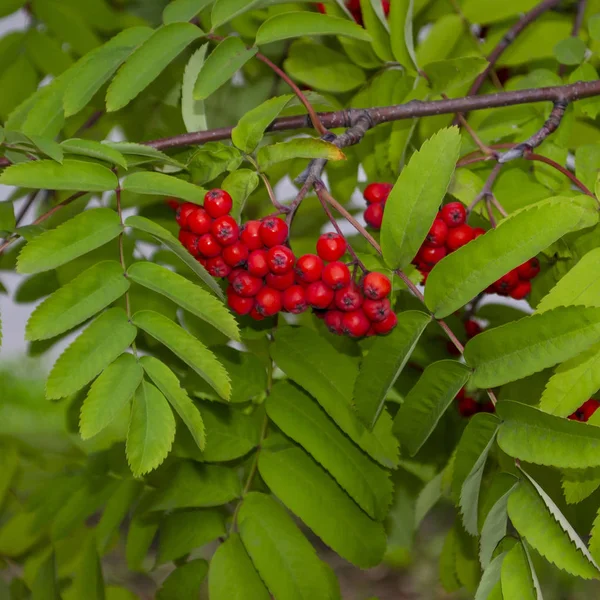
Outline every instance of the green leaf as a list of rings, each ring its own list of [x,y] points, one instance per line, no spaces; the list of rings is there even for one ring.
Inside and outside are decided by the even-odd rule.
[[[211,19],[212,29],[219,27],[231,20],[256,6],[262,0],[217,0],[212,10]]]
[[[60,595],[58,577],[56,567],[56,556],[53,549],[43,558],[38,567],[31,585],[32,600],[60,600]]]
[[[419,45],[416,51],[416,55],[419,65],[426,65],[430,63],[448,58],[457,44],[464,34],[465,30],[463,22],[461,18],[458,14],[446,14],[433,23],[431,28],[427,36]],[[390,24],[394,23],[390,18]]]
[[[590,533],[589,549],[596,563],[600,557],[600,512],[598,512],[592,526],[591,535]]]
[[[318,558],[314,549],[282,506],[269,495],[251,491],[244,499],[238,514],[238,524],[241,540],[259,574],[274,597],[298,600],[311,600],[315,598],[326,600],[339,598],[339,589],[333,591],[326,565]]]
[[[105,600],[105,588],[100,558],[97,551],[95,535],[91,534],[88,538],[81,552],[81,556],[78,562],[78,567],[75,573],[72,586],[70,589],[74,597],[85,598],[91,600]]]
[[[469,341],[466,346],[464,356],[468,365],[475,369],[471,380],[474,385],[481,388],[493,387],[522,378],[574,357],[594,344],[600,342],[600,308],[568,307],[560,307],[541,314],[535,314],[499,327],[485,331]]]
[[[534,586],[534,582],[529,561],[526,552],[522,543],[517,543],[513,547],[506,555],[502,564],[501,579],[503,597],[508,598],[518,598],[524,600],[538,600],[538,595]]]
[[[509,455],[531,463],[565,468],[580,469],[600,466],[600,429],[587,424],[569,420],[545,413],[536,408],[511,401],[502,401],[497,406],[498,415],[503,419],[498,435],[498,443],[501,449]]]
[[[0,8],[0,17],[4,17],[9,15],[19,10],[26,2],[26,0],[5,0]]]
[[[173,176],[155,172],[138,172],[127,176],[124,180],[122,186],[123,190],[139,194],[160,195],[170,196],[186,200],[195,204],[202,205],[206,190],[195,185]]]
[[[131,157],[130,160],[136,164],[143,162],[162,162],[176,167],[180,169],[184,169],[185,165],[149,145],[140,144],[132,142],[116,142],[104,141],[102,144],[118,151],[127,157]]]
[[[122,31],[108,42],[85,56],[69,71],[69,82],[64,94],[63,101],[65,116],[72,116],[86,107],[98,90],[106,83],[137,47],[145,42],[154,33],[150,27],[134,27]]]
[[[597,490],[600,485],[600,478],[593,475],[581,475],[579,471],[571,472],[563,475],[562,482],[562,486],[565,499],[568,504],[578,504],[587,498]],[[571,474],[575,474],[574,478],[570,479]]]
[[[0,509],[10,489],[13,479],[17,472],[19,465],[19,454],[16,445],[10,444],[3,444],[3,450],[0,456]]]
[[[254,567],[242,543],[238,534],[234,533],[217,549],[210,563],[208,578],[208,587],[211,600],[245,600],[251,598],[255,600],[270,600],[271,596]]]
[[[311,138],[297,138],[292,140],[261,147],[257,154],[258,163],[261,169],[265,170],[274,164],[284,161],[297,158],[335,160],[345,160],[346,156],[338,147],[331,143],[319,139]]]
[[[239,222],[246,201],[250,195],[257,187],[259,183],[259,177],[255,172],[248,169],[238,169],[229,174],[222,182],[221,188],[228,192],[232,197],[233,203],[233,207],[230,214]]]
[[[350,20],[317,13],[303,12],[287,12],[272,16],[263,23],[257,31],[255,43],[259,46],[277,41],[298,37],[316,35],[337,35],[370,42],[372,38],[366,30]]]
[[[171,23],[160,28],[153,32],[151,36],[136,49],[119,71],[109,86],[106,95],[106,105],[108,113],[118,110],[125,106],[148,86],[190,43],[203,35],[202,31],[197,27],[189,23]]]
[[[588,20],[588,29],[590,36],[593,40],[600,40],[600,14],[595,14],[590,16]]]
[[[479,23],[492,23],[509,19],[525,13],[538,4],[538,0],[466,0],[461,4],[463,13],[469,21]]]
[[[108,168],[98,164],[71,159],[66,159],[60,164],[52,160],[40,160],[15,164],[4,169],[0,177],[0,184],[17,186],[29,188],[80,191],[92,191],[101,192],[115,189],[119,183],[116,177]]]
[[[381,245],[385,261],[393,269],[404,268],[411,263],[423,243],[434,220],[451,181],[459,154],[461,138],[457,127],[440,130],[422,145],[421,149],[413,154],[408,164],[402,171],[387,201],[381,232]]]
[[[156,358],[149,356],[145,356],[140,359],[140,363],[148,376],[157,387],[164,395],[186,425],[199,448],[203,451],[206,441],[204,424],[200,413],[184,389],[181,388],[179,381],[176,376],[166,365]]]
[[[363,422],[372,428],[375,424],[385,405],[385,398],[405,366],[426,326],[431,320],[430,316],[418,311],[407,311],[399,314],[397,327],[387,336],[377,338],[364,359],[354,386],[353,396],[357,413]]]
[[[199,131],[203,131],[207,129],[207,121],[204,103],[203,101],[194,99],[194,91],[195,83],[204,64],[208,44],[204,44],[193,54],[185,68],[182,89],[182,116],[187,132]]]
[[[121,412],[124,406],[130,401],[143,378],[143,370],[133,354],[124,353],[108,366],[92,385],[81,408],[80,421],[80,432],[83,439],[89,439],[110,425]]]
[[[390,419],[388,413],[383,413],[373,431],[364,426],[352,407],[352,394],[358,370],[350,358],[340,353],[316,332],[306,328],[284,328],[277,332],[271,354],[278,367],[284,371],[287,376],[310,393],[344,433],[363,450],[382,465],[389,467],[397,466],[397,441],[388,430]]]
[[[166,458],[171,448],[175,435],[175,420],[170,407],[165,398],[157,388],[146,381],[142,381],[136,392],[134,397],[127,436],[126,449],[127,460],[134,476],[139,477],[157,468]]]
[[[556,197],[529,206],[501,222],[497,228],[491,230],[447,256],[434,267],[428,279],[425,294],[426,303],[438,319],[447,316],[464,305],[498,279],[527,260],[536,255],[569,232],[594,225],[599,218],[592,198],[576,203],[573,198]],[[543,228],[538,225],[542,222],[546,224]]]
[[[98,159],[109,163],[121,166],[127,170],[127,162],[121,153],[105,144],[91,140],[72,138],[62,142],[60,145],[65,152],[69,154],[74,154]]]
[[[454,90],[459,89],[467,84],[471,84],[475,79],[487,67],[488,63],[486,58],[479,56],[466,56],[468,57],[453,58],[431,62],[424,67],[423,69],[427,74],[433,93],[437,94],[450,93]]]
[[[282,382],[275,385],[267,401],[267,412],[271,420],[289,437],[304,447],[320,465],[328,471],[364,511],[374,519],[381,520],[385,517],[392,499],[392,484],[388,473],[370,459],[343,434],[327,416],[313,399],[298,388],[288,382]]]
[[[554,47],[554,54],[556,58],[561,64],[568,65],[579,65],[584,60],[586,52],[586,44],[579,37],[569,37],[558,42]]]
[[[414,52],[414,43],[412,31],[413,10],[414,0],[395,0],[390,3],[389,23],[391,48],[396,61],[409,70],[413,70],[416,66],[416,58]]]
[[[380,564],[386,547],[386,539],[383,526],[369,518],[346,494],[324,470],[299,447],[273,448],[263,446],[258,461],[260,474],[274,494],[318,536],[339,555],[359,567],[367,568]]]
[[[485,570],[482,576],[476,592],[474,600],[492,600],[494,597],[494,591],[501,579],[501,569],[507,553],[502,553],[494,558]]]
[[[224,84],[247,62],[257,53],[258,49],[254,47],[248,48],[239,37],[232,36],[224,39],[207,58],[200,71],[194,87],[194,99],[203,100],[207,98]]]
[[[9,201],[5,201],[0,203],[0,232],[11,232],[15,229],[16,225],[13,203]]]
[[[200,508],[220,506],[240,497],[242,492],[239,478],[235,469],[212,465],[202,465],[189,461],[180,461],[174,469],[173,477],[168,481],[168,485],[156,491],[154,501],[151,506],[152,511],[170,511],[177,508]]]
[[[173,235],[168,230],[146,218],[136,215],[127,218],[125,222],[126,226],[142,231],[151,235],[164,244],[171,250],[212,290],[213,290],[218,297],[224,300],[224,294],[216,281],[189,253]]]
[[[126,557],[127,567],[132,571],[144,571],[142,564],[146,558],[147,554],[158,529],[158,519],[156,515],[140,515],[139,513],[134,515],[130,523],[127,535],[126,546]]]
[[[470,369],[458,362],[450,360],[443,360],[431,364],[425,370],[423,374],[407,395],[394,420],[394,432],[399,438],[402,444],[408,448],[411,456],[415,455],[433,432],[439,421],[458,393],[468,380],[470,375]]]
[[[524,473],[526,478],[511,495],[508,502],[508,514],[515,528],[521,536],[525,538],[527,543],[550,562],[571,574],[586,579],[595,579],[599,577],[600,571],[585,545],[553,501],[533,479]]]
[[[17,272],[32,274],[48,271],[71,261],[107,243],[119,235],[123,230],[119,217],[115,211],[107,208],[97,208],[84,211],[54,229],[43,233],[27,243],[20,252],[17,261]]]
[[[210,350],[185,330],[165,316],[151,310],[143,310],[133,314],[132,323],[156,339],[167,347],[207,382],[223,398],[227,400],[231,393],[231,385],[227,372]]]
[[[167,514],[161,522],[159,532],[159,541],[157,559],[157,565],[177,560],[196,549],[226,535],[225,519],[221,511],[213,509],[190,509],[177,511]]]
[[[208,572],[209,565],[207,561],[203,559],[194,559],[175,568],[164,581],[161,586],[156,595],[156,600],[171,600],[175,598],[179,600],[194,600],[199,597],[201,586]]]
[[[287,95],[271,98],[248,112],[239,120],[238,124],[232,131],[232,140],[235,145],[246,153],[250,153],[254,151],[262,139],[267,128],[286,106],[294,96],[292,95]]]
[[[129,289],[129,283],[124,276],[121,265],[115,261],[103,261],[94,265],[57,290],[37,307],[28,320],[26,328],[26,339],[30,341],[52,338],[71,329],[93,316],[119,298]]]
[[[360,0],[361,15],[364,27],[371,38],[372,48],[379,59],[385,62],[392,62],[394,58],[391,47],[389,27],[378,0],[373,1],[369,0]]]
[[[61,354],[51,371],[46,386],[46,395],[48,399],[58,399],[69,395],[79,390],[92,380],[99,374],[129,347],[136,337],[137,330],[128,320],[124,310],[117,308],[112,308],[102,314]]]
[[[162,15],[164,24],[166,25],[171,23],[180,22],[187,22],[199,14],[202,9],[211,4],[215,0],[172,0],[165,8]]]

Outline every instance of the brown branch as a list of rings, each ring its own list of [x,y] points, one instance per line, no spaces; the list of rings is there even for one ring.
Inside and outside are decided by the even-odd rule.
[[[528,153],[526,152],[523,157],[524,159],[534,161],[542,162],[552,167],[570,179],[576,187],[577,187],[585,194],[594,198],[597,198],[592,191],[570,171],[558,163],[547,157],[533,153]]]
[[[467,215],[470,215],[476,206],[483,200],[485,200],[487,204],[489,198],[492,194],[492,188],[500,172],[502,165],[498,162],[492,170],[479,194],[475,198],[467,208]]]

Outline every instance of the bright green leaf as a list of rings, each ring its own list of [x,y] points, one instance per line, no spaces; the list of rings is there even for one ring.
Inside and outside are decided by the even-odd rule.
[[[534,585],[534,580],[526,552],[522,543],[518,543],[506,555],[502,565],[501,578],[503,598],[518,598],[524,600],[537,600],[538,598]]]
[[[62,142],[60,145],[65,153],[79,155],[94,158],[120,166],[127,169],[127,162],[121,153],[107,145],[91,140],[72,138]]]
[[[276,163],[297,158],[335,160],[345,160],[345,154],[336,146],[332,143],[313,138],[297,138],[289,141],[277,143],[261,147],[258,152],[257,156],[260,167],[264,170]]]
[[[255,172],[248,169],[239,169],[230,173],[222,182],[221,188],[228,192],[232,197],[233,203],[233,207],[230,214],[239,221],[246,201],[250,195],[257,187],[259,183],[259,177]]]
[[[455,89],[459,89],[465,85],[472,83],[475,79],[487,66],[488,62],[486,58],[478,56],[466,56],[468,57],[454,58],[431,62],[422,68],[427,74],[432,90],[435,94],[450,93]]]
[[[165,8],[163,12],[163,22],[165,25],[177,22],[187,22],[199,14],[202,9],[211,4],[215,0],[172,0]]]
[[[212,10],[211,17],[212,28],[214,29],[221,26],[236,17],[250,10],[258,4],[262,0],[216,0]]]
[[[199,74],[203,67],[205,61],[206,51],[208,48],[208,44],[204,44],[193,54],[185,68],[182,87],[182,117],[188,132],[203,131],[207,129],[207,119],[203,100],[196,100],[194,97],[194,87]]]
[[[579,37],[569,37],[558,42],[554,47],[554,54],[556,58],[561,64],[568,65],[579,65],[584,60],[586,51],[586,44]]]
[[[200,590],[203,582],[208,572],[209,565],[207,561],[203,559],[197,558],[176,567],[163,582],[156,594],[156,600],[171,600],[175,598],[179,600],[194,600],[199,597]]]
[[[389,22],[391,47],[395,59],[406,69],[411,70],[416,66],[416,58],[414,52],[414,44],[412,32],[413,8],[414,0],[394,0],[394,2],[390,2]]]
[[[160,195],[170,196],[186,200],[195,204],[202,205],[205,192],[207,191],[195,185],[173,176],[155,172],[138,172],[130,175],[125,178],[122,185],[123,190],[139,194]]]

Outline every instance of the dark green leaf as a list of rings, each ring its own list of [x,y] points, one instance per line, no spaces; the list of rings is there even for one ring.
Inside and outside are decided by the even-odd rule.
[[[578,65],[584,60],[586,51],[586,45],[579,37],[569,37],[558,42],[554,47],[554,54],[560,63],[566,65]]]
[[[195,559],[179,566],[169,574],[156,594],[156,600],[171,600],[177,598],[177,600],[196,600],[199,596],[201,586],[208,572],[209,564],[203,559]]]
[[[86,542],[81,554],[71,590],[75,597],[85,598],[91,600],[105,600],[105,588],[100,558],[97,551],[95,535],[91,535]]]

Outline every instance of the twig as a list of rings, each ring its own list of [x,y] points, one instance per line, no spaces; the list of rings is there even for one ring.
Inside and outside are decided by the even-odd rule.
[[[583,23],[587,2],[587,0],[579,0],[575,17],[572,30],[571,36],[575,38],[578,37],[580,31]],[[560,64],[558,74],[562,77],[565,73],[568,65]]]
[[[259,171],[258,173],[262,180],[264,184],[271,202],[276,209],[281,213],[287,212],[287,207],[281,204],[277,199],[273,189],[268,178],[264,173]]]
[[[100,119],[105,114],[105,110],[98,110],[93,113],[89,118],[75,133],[73,137],[77,137],[80,134],[93,127]]]
[[[35,190],[28,195],[27,199],[24,203],[16,217],[15,221],[17,226],[18,226],[26,215],[36,198],[40,190]]]
[[[594,198],[596,197],[583,182],[576,177],[573,173],[558,163],[547,157],[533,153],[526,152],[523,157],[524,159],[534,161],[542,162],[552,167],[570,179],[576,187],[577,187],[585,194]]]
[[[497,226],[497,223],[495,217],[493,213],[492,204],[490,198],[491,193],[486,196],[485,203],[488,216],[491,225],[494,230]]]
[[[467,208],[467,215],[470,215],[479,202],[483,200],[487,202],[488,198],[492,193],[492,188],[501,170],[502,166],[500,163],[497,163],[492,170],[485,183],[482,189],[479,193]]]

